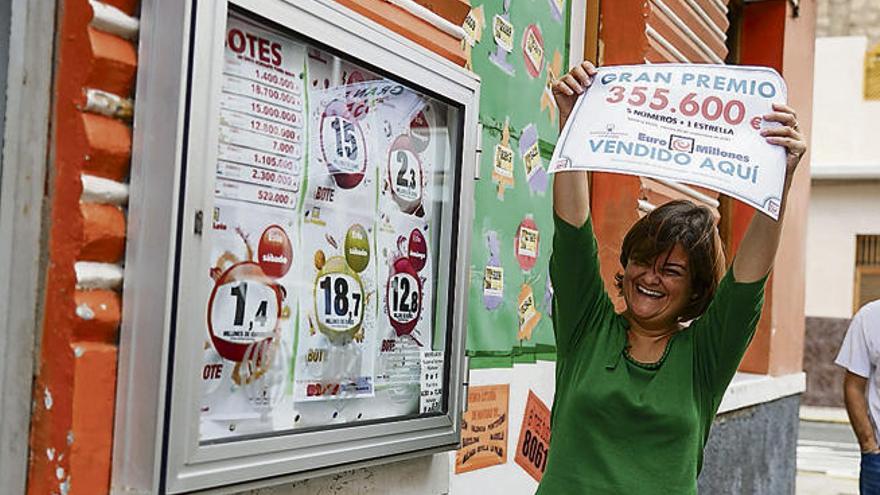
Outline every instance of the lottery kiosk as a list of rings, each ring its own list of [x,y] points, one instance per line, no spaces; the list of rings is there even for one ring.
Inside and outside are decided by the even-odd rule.
[[[458,444],[466,378],[464,341],[472,192],[476,159],[478,79],[468,72],[330,1],[235,0],[154,3],[145,14],[163,22],[144,26],[138,95],[140,112],[135,121],[135,151],[130,210],[131,219],[114,454],[113,491],[176,492],[257,487],[455,448]]]

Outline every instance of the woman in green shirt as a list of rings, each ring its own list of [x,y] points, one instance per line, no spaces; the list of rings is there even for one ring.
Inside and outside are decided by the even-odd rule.
[[[806,148],[793,110],[785,105],[774,105],[774,111],[763,118],[783,125],[761,131],[767,142],[787,148],[786,177],[779,222],[759,213],[753,217],[730,270],[723,274],[724,261],[711,211],[686,201],[676,201],[659,207],[635,224],[625,237],[620,258],[623,271],[615,282],[627,305],[621,314],[616,313],[600,276],[596,244],[590,220],[588,183],[586,171],[557,172],[554,182],[555,233],[549,271],[554,287],[553,320],[557,343],[556,390],[552,415],[552,439],[546,470],[538,490],[539,495],[608,494],[695,494],[703,450],[717,408],[753,335],[763,304],[764,285],[777,251],[785,205],[794,172]],[[597,70],[586,61],[555,82],[553,90],[560,112],[560,127],[564,126],[577,97],[590,85]]]

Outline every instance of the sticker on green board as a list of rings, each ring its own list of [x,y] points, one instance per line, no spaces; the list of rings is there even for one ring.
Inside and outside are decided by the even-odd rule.
[[[503,13],[495,15],[493,19],[493,35],[496,45],[496,51],[489,55],[489,60],[506,73],[511,76],[515,75],[515,70],[508,58],[513,49],[514,31],[514,27],[510,20],[510,6],[511,0],[504,0],[503,9]]]
[[[517,337],[518,340],[530,340],[534,329],[537,325],[540,319],[541,315],[536,308],[534,293],[530,285],[523,283],[518,298],[518,317],[519,327]]]
[[[525,29],[522,40],[522,49],[524,62],[527,72],[531,78],[538,78],[544,66],[544,43],[540,27],[535,24],[531,24]]]
[[[548,317],[552,317],[553,311],[553,306],[552,302],[553,298],[553,288],[550,276],[549,277],[549,270],[546,279],[544,296],[543,305],[548,315]]]
[[[483,285],[483,302],[487,310],[495,310],[503,303],[503,291],[504,287],[503,270],[500,259],[500,245],[497,232],[489,230],[486,234],[486,243],[489,253],[489,257],[484,270]]]
[[[462,40],[462,47],[466,60],[465,65],[465,69],[473,71],[473,67],[472,50],[475,45],[481,41],[483,30],[486,24],[483,5],[471,9],[462,26],[464,32],[464,36]]]
[[[561,23],[563,20],[565,4],[565,0],[548,0],[550,7],[551,13],[554,20]]]
[[[548,111],[548,115],[551,123],[556,121],[556,117],[557,107],[552,92],[552,87],[555,81],[562,70],[562,56],[558,50],[554,48],[554,54],[552,59],[547,68],[547,75],[544,90],[541,95],[540,102],[541,112]]]
[[[539,141],[537,127],[530,123],[522,131],[519,142],[519,151],[523,161],[526,180],[532,192],[544,193],[548,187],[549,177],[544,168],[542,158],[540,154]]]
[[[499,200],[503,200],[506,188],[515,186],[514,171],[514,155],[513,151],[510,147],[509,117],[505,122],[502,132],[502,137],[500,142],[495,147],[493,159],[492,181],[497,184],[497,196]]]
[[[514,240],[515,256],[520,267],[525,271],[530,271],[536,264],[539,252],[539,230],[531,214],[527,214],[523,219],[518,228]]]
[[[471,9],[464,21],[462,26],[467,44],[473,46],[481,41],[482,33],[485,26],[485,17],[482,5]]]

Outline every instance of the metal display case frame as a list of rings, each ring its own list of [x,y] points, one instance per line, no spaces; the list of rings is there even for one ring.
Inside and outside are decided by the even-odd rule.
[[[471,228],[474,172],[477,162],[478,77],[331,0],[253,0],[164,2],[149,0],[143,4],[131,187],[114,443],[112,493],[177,493],[204,490],[232,491],[268,485],[455,448],[459,441],[467,371],[464,353]],[[446,410],[442,414],[341,425],[326,430],[288,431],[221,442],[199,442],[199,392],[191,376],[197,375],[203,335],[190,326],[203,319],[207,289],[191,275],[207,251],[207,240],[202,231],[212,204],[225,28],[230,9],[263,19],[302,38],[344,54],[348,58],[458,107],[461,122],[458,160],[453,161],[454,177],[445,178],[454,189],[450,202],[444,205],[438,263],[438,299],[446,298],[444,311],[439,311],[434,324],[446,327]]]

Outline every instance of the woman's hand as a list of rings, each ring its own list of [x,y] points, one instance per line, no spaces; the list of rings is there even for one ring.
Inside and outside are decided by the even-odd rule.
[[[574,67],[566,74],[554,82],[552,86],[552,92],[558,108],[560,112],[560,121],[559,128],[562,129],[570,114],[577,99],[592,83],[592,78],[597,73],[596,69],[590,61],[583,61],[582,63]]]
[[[555,175],[553,183],[553,199],[554,211],[562,220],[575,227],[581,227],[589,216],[589,188],[587,176],[587,172],[579,170],[568,170]],[[597,73],[596,68],[589,61],[583,61],[553,83],[552,92],[560,113],[559,127],[561,131],[567,121],[577,99],[592,83],[593,76]]]
[[[779,122],[781,126],[764,129],[761,133],[768,143],[782,146],[786,148],[786,185],[790,184],[791,179],[799,163],[807,148],[805,140],[800,132],[796,114],[792,108],[783,104],[773,104],[773,112],[764,116],[764,120],[771,122]]]

